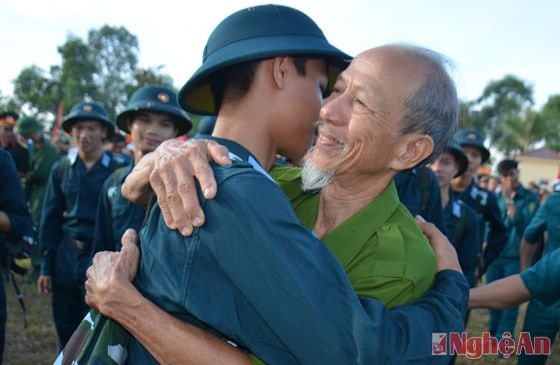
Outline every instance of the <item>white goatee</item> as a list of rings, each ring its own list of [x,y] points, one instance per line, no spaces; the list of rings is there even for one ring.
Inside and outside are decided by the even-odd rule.
[[[303,162],[302,171],[302,191],[309,191],[320,190],[331,182],[334,176],[334,172],[317,168],[309,158],[305,158]]]

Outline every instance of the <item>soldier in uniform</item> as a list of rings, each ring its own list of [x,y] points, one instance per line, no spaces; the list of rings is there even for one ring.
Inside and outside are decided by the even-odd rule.
[[[420,215],[429,222],[434,224],[439,230],[447,234],[444,215],[442,209],[442,202],[439,189],[438,180],[430,168],[426,166],[420,166],[414,169],[398,172],[394,179],[400,200],[407,208],[413,216]],[[447,237],[451,240],[453,237]]]
[[[29,169],[29,153],[26,145],[18,141],[14,133],[14,128],[18,118],[18,114],[11,112],[7,112],[0,114],[0,147],[2,148],[11,154],[20,178],[24,179]]]
[[[92,254],[101,251],[118,251],[121,246],[121,238],[127,228],[132,228],[139,232],[146,214],[146,209],[124,198],[121,192],[121,187],[125,178],[144,155],[152,151],[164,141],[187,133],[192,125],[185,111],[179,107],[175,92],[165,87],[159,86],[143,86],[132,95],[125,110],[117,116],[117,125],[123,132],[131,134],[134,147],[134,163],[118,169],[106,180],[101,193],[96,220]]]
[[[498,257],[507,242],[508,233],[504,224],[501,218],[501,214],[494,194],[478,186],[476,182],[476,174],[479,166],[487,161],[490,156],[490,152],[484,145],[484,138],[479,132],[472,130],[461,130],[455,134],[455,139],[467,156],[469,163],[467,170],[460,176],[456,178],[452,182],[452,189],[459,199],[473,208],[477,213],[479,217],[479,234],[481,235],[480,242],[484,242],[486,236],[486,241],[479,250],[481,254],[481,258],[477,276],[480,278],[490,263]],[[488,225],[488,231],[486,235],[486,225]]]
[[[462,270],[468,281],[471,288],[475,286],[476,282],[475,270],[477,265],[479,249],[481,245],[480,239],[478,218],[475,211],[465,203],[460,200],[452,190],[450,185],[452,179],[462,175],[466,170],[468,166],[468,159],[458,144],[454,140],[430,166],[436,175],[439,184],[447,236],[456,249]]]
[[[2,178],[0,178],[0,260],[6,265],[7,254],[5,244],[7,239],[16,241],[21,239],[25,236],[30,235],[32,231],[32,221],[26,204],[25,197],[14,162],[10,154],[0,148],[0,171],[2,171]],[[5,335],[5,329],[7,314],[6,298],[3,279],[4,275],[0,274],[0,364],[2,363]]]
[[[539,262],[518,274],[516,274],[470,290],[469,308],[488,308],[501,309],[522,303],[532,298],[537,299],[548,305],[552,305],[560,300],[560,262],[560,250],[556,249],[551,252],[544,257]],[[538,362],[538,356],[531,356],[531,358]]]
[[[15,131],[27,140],[31,140],[32,144],[32,149],[30,155],[29,171],[26,180],[25,189],[29,204],[32,217],[35,225],[39,226],[42,206],[46,186],[51,168],[58,158],[57,152],[51,142],[43,135],[43,125],[38,122],[36,118],[27,116],[20,119],[16,124]]]
[[[37,235],[45,192],[48,179],[52,166],[58,160],[58,155],[53,145],[43,134],[43,125],[38,122],[36,118],[27,116],[20,119],[16,124],[15,131],[24,138],[31,141],[30,152],[29,171],[25,180],[25,189],[26,195],[34,225],[34,232],[33,237],[36,242],[38,238]],[[37,275],[40,266],[41,258],[41,252],[40,245],[33,245],[33,251],[31,257],[32,263],[35,269],[34,275]]]
[[[552,256],[560,257],[560,183],[555,183],[550,195],[536,213],[524,232],[520,250],[521,268],[523,270],[529,267],[537,244],[546,231],[548,238],[543,257],[537,265],[541,265],[542,261],[556,262],[555,265],[560,269],[560,260],[548,258]],[[528,331],[533,336],[545,336],[550,338],[552,344],[560,328],[560,298],[549,300],[536,296],[528,305],[524,322],[523,331]],[[519,356],[518,364],[544,364],[547,356],[528,356],[523,353]],[[555,291],[560,295],[560,288],[552,289],[553,284],[560,283],[558,272],[555,277],[548,277],[542,283],[543,287],[551,293]],[[553,270],[552,267],[545,270]]]
[[[500,176],[501,190],[497,195],[497,200],[501,213],[502,220],[509,232],[507,243],[499,256],[487,269],[486,278],[488,283],[520,272],[520,244],[523,233],[536,211],[539,203],[538,198],[535,194],[524,187],[519,181],[519,173],[517,160],[505,159],[499,163],[497,169]],[[490,310],[489,330],[492,335],[499,337],[506,331],[513,335],[517,319],[518,307],[516,306],[502,311]]]
[[[124,166],[124,159],[104,150],[103,141],[114,133],[114,124],[103,107],[95,102],[79,102],[73,106],[69,114],[64,117],[62,128],[71,135],[77,148],[74,153],[62,158],[55,163],[50,174],[45,197],[40,227],[40,243],[42,247],[42,260],[40,274],[37,283],[39,292],[44,295],[53,293],[53,315],[61,349],[80,322],[87,310],[84,298],[84,276],[91,254],[95,220],[100,191],[104,182],[115,169]]]

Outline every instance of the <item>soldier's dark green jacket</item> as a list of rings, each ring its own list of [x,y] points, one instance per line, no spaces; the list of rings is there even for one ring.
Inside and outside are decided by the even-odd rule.
[[[532,192],[520,185],[513,199],[515,207],[515,212],[514,216],[510,218],[507,213],[508,208],[505,199],[500,192],[497,195],[497,201],[500,209],[503,222],[509,232],[507,243],[500,256],[506,258],[519,258],[519,251],[521,239],[526,228],[529,224],[539,205],[537,196]]]
[[[42,145],[39,149],[34,145],[31,151],[30,156],[29,171],[26,178],[25,189],[32,217],[35,224],[39,225],[43,202],[49,175],[52,167],[59,157],[52,143],[47,139],[43,137]]]
[[[526,287],[534,298],[540,300],[549,305],[554,303],[560,301],[560,271],[560,249],[556,249],[551,252],[534,265],[521,273],[521,277]]]
[[[524,237],[531,243],[536,243],[546,230],[548,238],[543,258],[537,263],[521,274],[522,279],[534,298],[531,301],[527,307],[523,331],[528,331],[534,336],[548,337],[552,343],[560,330],[560,226],[560,192],[553,192],[537,212],[525,230]],[[532,356],[521,354],[519,364],[543,364],[547,361],[545,355]]]
[[[560,247],[560,192],[553,192],[547,199],[543,205],[539,208],[529,224],[525,229],[524,236],[530,243],[537,243],[545,231],[548,233],[547,243],[544,254],[551,253]]]

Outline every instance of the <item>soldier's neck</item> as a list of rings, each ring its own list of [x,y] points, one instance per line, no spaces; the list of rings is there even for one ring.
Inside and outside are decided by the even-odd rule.
[[[82,150],[79,150],[78,153],[80,158],[84,164],[88,169],[92,167],[101,157],[103,155],[104,151],[103,147],[101,145],[101,147],[95,150],[90,152],[86,152]]]

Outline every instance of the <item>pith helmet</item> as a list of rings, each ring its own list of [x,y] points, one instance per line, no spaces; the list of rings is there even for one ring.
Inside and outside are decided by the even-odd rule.
[[[102,105],[96,102],[77,102],[71,109],[69,113],[63,119],[62,127],[67,133],[71,133],[73,124],[81,120],[95,120],[101,122],[107,129],[107,134],[106,138],[110,138],[114,134],[115,130],[114,124],[109,117],[107,112]]]
[[[126,133],[130,133],[128,126],[129,119],[133,113],[142,110],[163,113],[173,116],[177,121],[176,125],[179,136],[186,133],[191,129],[192,124],[185,111],[180,108],[177,101],[177,96],[175,92],[168,88],[160,86],[148,85],[140,88],[134,92],[129,101],[126,109],[117,116],[117,126]]]
[[[482,159],[481,163],[484,164],[488,160],[490,156],[490,152],[484,145],[484,138],[480,132],[473,130],[461,130],[455,135],[455,139],[457,143],[458,143],[463,147],[467,146],[476,148],[480,150],[482,155]]]
[[[179,103],[186,111],[196,114],[216,114],[216,108],[215,101],[210,88],[210,79],[215,72],[235,64],[280,56],[315,56],[325,58],[328,65],[329,91],[331,89],[337,76],[348,64],[351,58],[328,42],[323,33],[314,21],[302,12],[289,7],[278,5],[261,5],[239,11],[229,16],[220,23],[211,34],[208,40],[203,53],[203,63],[200,67],[181,89],[178,96]]]
[[[454,177],[461,176],[465,172],[468,167],[468,159],[466,155],[462,149],[459,143],[454,139],[446,148],[445,150],[450,153],[453,154],[458,165],[458,171]]]
[[[26,135],[34,133],[43,131],[43,125],[37,121],[34,117],[25,116],[18,121],[15,128],[15,132],[21,135]]]

